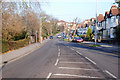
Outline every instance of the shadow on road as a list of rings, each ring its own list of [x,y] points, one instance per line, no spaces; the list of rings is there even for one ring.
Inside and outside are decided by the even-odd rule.
[[[65,41],[63,42],[65,43],[58,43],[55,45],[64,46],[68,46],[73,47],[86,49],[94,51],[99,51],[105,53],[111,53],[109,54],[103,54],[104,55],[115,57],[120,58],[120,56],[119,54],[118,56],[119,52],[114,52],[116,51],[109,50],[105,48],[101,48],[93,47],[86,46],[78,43],[73,42],[69,42],[69,43]],[[97,54],[101,54],[101,53],[98,52]]]

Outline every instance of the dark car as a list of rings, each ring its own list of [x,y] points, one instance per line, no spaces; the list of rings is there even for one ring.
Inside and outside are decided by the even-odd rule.
[[[80,37],[76,37],[71,41],[74,42],[83,42],[83,39]]]
[[[50,36],[50,39],[53,39],[53,36]]]

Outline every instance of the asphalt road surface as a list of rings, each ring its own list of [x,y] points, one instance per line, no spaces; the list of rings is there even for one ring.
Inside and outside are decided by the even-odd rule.
[[[117,55],[114,55],[114,53],[110,53],[106,51],[96,50],[95,49],[83,46],[77,43],[68,42],[61,40],[63,39],[54,38],[48,42],[42,47],[36,50],[30,54],[12,62],[5,64],[2,71],[3,76],[1,77],[6,78],[46,78],[46,80],[53,78],[66,78],[69,80],[74,78],[75,79],[81,79],[81,80],[85,79],[92,80],[102,79],[109,80],[111,77],[111,80],[113,79],[117,79],[118,77],[118,59]]]

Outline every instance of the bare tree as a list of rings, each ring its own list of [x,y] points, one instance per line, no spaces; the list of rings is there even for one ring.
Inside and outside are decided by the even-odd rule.
[[[76,32],[78,28],[78,24],[79,25],[81,20],[77,17],[72,21],[76,24],[75,30],[73,34],[73,39],[75,36]]]

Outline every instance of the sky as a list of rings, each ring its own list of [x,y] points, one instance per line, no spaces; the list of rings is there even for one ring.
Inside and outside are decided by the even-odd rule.
[[[47,4],[42,5],[42,10],[46,12],[48,15],[51,15],[59,20],[63,20],[68,22],[72,22],[74,18],[78,17],[79,19],[80,17],[81,21],[86,20],[84,19],[89,19],[93,17],[96,17],[96,0],[49,0]],[[104,15],[106,11],[109,11],[112,5],[115,5],[112,3],[116,2],[113,0],[97,0],[97,15],[102,14]]]

